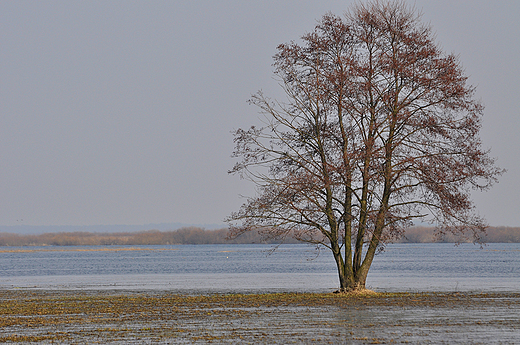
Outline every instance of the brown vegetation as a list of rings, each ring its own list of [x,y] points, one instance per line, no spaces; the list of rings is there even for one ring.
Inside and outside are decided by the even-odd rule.
[[[72,232],[49,233],[37,235],[21,235],[9,233],[0,233],[0,246],[43,246],[47,245],[58,246],[114,245],[163,245],[186,244],[231,244],[278,243],[274,240],[268,241],[262,240],[261,235],[255,232],[248,232],[234,239],[226,239],[228,229],[210,230],[194,227],[190,227],[172,231],[164,231],[152,230],[140,232],[104,233]],[[463,240],[452,235],[436,236],[433,227],[413,227],[406,230],[404,237],[400,239],[398,243],[437,243],[441,242],[450,243],[463,242]],[[520,243],[520,227],[491,227],[487,231],[483,241],[490,243]],[[287,238],[284,243],[299,243],[292,238]]]
[[[165,231],[153,230],[138,232],[104,233],[78,232],[70,232],[48,233],[36,235],[21,235],[9,233],[0,233],[0,246],[26,246],[30,245],[39,246],[47,245],[60,246],[95,245],[163,245],[186,244],[224,244],[276,243],[273,241],[263,241],[258,233],[252,232],[231,240],[226,239],[228,229],[208,230],[196,227],[189,227],[171,231]],[[296,243],[295,239],[289,239],[285,243]]]
[[[19,291],[0,291],[0,343],[24,342],[65,343],[106,343],[111,344],[134,343],[185,343],[196,344],[219,343],[252,343],[256,344],[319,343],[390,344],[397,343],[486,343],[491,342],[518,343],[519,324],[516,316],[520,307],[519,294],[409,293],[338,294],[287,294],[180,295],[169,292],[113,292]]]
[[[453,234],[446,234],[436,235],[433,227],[413,227],[406,230],[405,235],[398,241],[401,243],[449,243],[468,242],[468,240],[457,236]],[[484,243],[520,243],[520,227],[501,227],[492,227],[488,228],[482,238]]]

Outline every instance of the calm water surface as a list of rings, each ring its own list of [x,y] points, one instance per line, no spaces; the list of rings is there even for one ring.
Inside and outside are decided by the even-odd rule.
[[[327,250],[318,251],[313,247],[302,245],[283,245],[272,252],[273,247],[268,245],[190,245],[168,246],[103,246],[81,247],[0,247],[0,289],[28,288],[53,289],[164,289],[182,292],[235,292],[302,291],[329,292],[338,288],[338,282],[335,265],[331,255]],[[375,257],[367,282],[368,287],[377,291],[497,291],[520,292],[520,244],[490,244],[483,248],[468,243],[456,247],[452,244],[392,244]]]

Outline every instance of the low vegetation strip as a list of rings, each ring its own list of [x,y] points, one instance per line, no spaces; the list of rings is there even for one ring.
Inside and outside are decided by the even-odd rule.
[[[208,230],[195,227],[189,227],[176,230],[168,231],[150,230],[138,232],[103,233],[79,232],[70,232],[48,233],[37,235],[23,235],[8,233],[0,233],[0,246],[43,246],[47,245],[58,246],[118,245],[162,245],[185,244],[227,244],[278,243],[274,240],[265,241],[259,233],[249,232],[231,240],[227,239],[228,229]],[[442,238],[435,237],[434,228],[424,227],[414,227],[407,230],[403,238],[398,242],[405,243],[459,242],[456,237],[447,235]],[[493,243],[520,243],[520,228],[510,227],[493,227],[488,229],[484,242]],[[283,243],[298,243],[295,239],[287,238]]]
[[[262,343],[266,344],[307,343],[341,343],[368,344],[402,342],[418,343],[460,340],[466,342],[502,339],[506,343],[517,343],[520,339],[520,294],[409,293],[325,294],[290,293],[282,294],[181,295],[169,292],[44,291],[26,290],[0,290],[0,342],[13,343],[19,342],[92,343],[101,340],[105,343],[145,343],[154,342],[169,343]]]
[[[155,248],[129,247],[118,247],[112,248],[108,247],[88,248],[76,248],[72,247],[62,248],[58,249],[54,247],[55,248],[45,249],[40,248],[36,249],[0,249],[0,253],[18,253],[41,252],[77,252],[101,252],[99,251],[108,252],[131,251],[155,251],[178,250],[175,248]]]
[[[10,233],[0,233],[0,246],[42,246],[46,245],[61,246],[68,246],[109,245],[164,245],[187,244],[225,244],[268,243],[276,243],[271,241],[264,241],[259,234],[251,233],[236,239],[230,240],[226,239],[228,229],[210,230],[194,227],[189,227],[176,230],[168,231],[150,230],[138,232],[102,233],[80,232],[70,232],[48,233],[36,235],[22,235]],[[289,240],[285,243],[296,243],[296,240]]]

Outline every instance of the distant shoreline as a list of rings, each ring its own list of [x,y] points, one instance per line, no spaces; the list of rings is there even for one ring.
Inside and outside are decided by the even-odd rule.
[[[78,246],[101,245],[167,245],[190,244],[277,244],[281,241],[263,239],[261,235],[255,232],[246,233],[234,239],[227,239],[228,228],[223,228],[214,230],[210,230],[198,227],[185,227],[180,229],[167,231],[153,230],[130,232],[88,232],[84,231],[68,232],[54,232],[39,234],[24,234],[0,232],[0,246],[6,247],[19,246]],[[427,227],[412,227],[406,231],[405,236],[396,243],[447,243],[468,242],[454,236],[436,237],[433,228]],[[484,239],[484,243],[520,243],[520,227],[490,227]],[[283,242],[288,244],[301,243],[294,239],[288,238]]]
[[[121,224],[103,225],[26,225],[22,223],[15,225],[0,225],[0,233],[12,233],[22,235],[36,235],[52,233],[77,232],[104,233],[120,233],[125,232],[135,233],[149,230],[170,231],[186,228],[196,227],[211,230],[225,228],[226,224],[197,224],[175,223],[155,223],[136,225]]]

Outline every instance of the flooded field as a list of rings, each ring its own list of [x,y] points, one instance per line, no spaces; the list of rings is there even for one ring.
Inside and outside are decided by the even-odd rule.
[[[0,342],[77,344],[86,343],[126,344],[131,343],[188,344],[223,343],[282,344],[294,343],[369,344],[417,343],[426,344],[460,343],[483,344],[520,344],[520,293],[376,293],[359,295],[318,294],[304,293],[252,294],[205,294],[189,295],[157,291],[80,291],[4,290],[0,292]]]
[[[291,344],[402,344],[520,344],[520,244],[492,244],[481,249],[472,245],[426,244],[394,244],[375,258],[367,283],[377,293],[352,296],[332,294],[339,284],[331,255],[318,255],[312,247],[301,245],[285,245],[272,252],[270,246],[260,245],[153,246],[32,247],[4,248],[0,253],[0,343],[77,344],[207,344]]]

